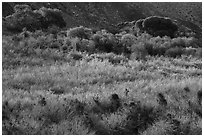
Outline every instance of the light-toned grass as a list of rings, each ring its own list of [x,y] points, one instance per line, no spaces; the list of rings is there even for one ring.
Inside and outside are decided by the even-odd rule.
[[[188,102],[199,108],[201,107],[197,102],[197,92],[202,89],[202,75],[201,68],[197,67],[202,61],[191,57],[190,59],[180,58],[175,59],[163,57],[148,57],[148,61],[131,61],[120,63],[116,65],[111,63],[106,59],[102,61],[98,59],[93,59],[88,61],[84,59],[77,61],[73,64],[67,63],[47,65],[43,66],[21,66],[15,69],[4,69],[2,74],[3,90],[3,134],[201,134],[200,119],[201,119],[195,110],[189,106]],[[118,95],[122,104],[118,110],[114,112],[103,111],[92,99],[98,95],[99,102],[107,104],[110,103],[110,96],[115,93]],[[173,117],[181,122],[180,129],[175,131],[175,125],[169,124],[167,120],[167,114],[173,115]],[[167,107],[163,109],[157,101],[157,94],[162,92],[167,102]],[[54,87],[60,87],[64,92],[61,94],[54,94],[48,90]],[[42,98],[46,100],[46,105],[41,104]],[[184,90],[185,86],[189,88],[189,93]],[[137,104],[136,106],[131,106],[130,103]],[[127,88],[130,93],[125,94]],[[184,115],[188,119],[182,118]],[[194,123],[189,125],[189,121]],[[10,122],[14,126],[9,126]],[[139,106],[136,102],[140,102]],[[147,110],[150,113],[146,114]]]

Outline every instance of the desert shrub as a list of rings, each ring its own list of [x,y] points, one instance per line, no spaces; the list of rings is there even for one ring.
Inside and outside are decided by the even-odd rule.
[[[12,51],[16,54],[25,56],[23,55],[25,55],[29,56],[33,54],[37,54],[35,53],[35,49],[39,49],[44,50],[49,48],[51,49],[60,50],[63,44],[63,40],[61,39],[54,39],[53,36],[54,38],[53,34],[47,35],[46,35],[43,33],[42,32],[43,35],[39,35],[39,33],[41,34],[41,32],[35,32],[36,33],[31,33],[31,36],[27,37],[21,37],[21,34],[12,36],[11,40],[9,45],[12,46]]]
[[[145,59],[145,58],[148,54],[148,52],[145,47],[145,43],[139,42],[141,43],[133,44],[131,47],[131,59]]]
[[[197,48],[195,55],[196,57],[201,58],[202,58],[202,48]]]
[[[95,45],[93,41],[91,40],[83,39],[79,40],[78,38],[78,41],[76,43],[76,50],[79,51],[83,51],[81,52],[85,51],[90,53],[94,53],[93,52],[95,49]]]
[[[31,7],[28,5],[17,5],[14,7],[14,11],[17,13],[18,12],[27,11],[31,11]]]
[[[180,56],[181,54],[190,55],[195,55],[196,49],[193,47],[199,47],[197,43],[198,43],[197,39],[196,39],[192,37],[186,38],[188,37],[179,37],[171,39],[170,37],[166,36],[162,37],[158,36],[156,37],[152,37],[148,34],[145,34],[145,33],[137,37],[136,44],[137,45],[141,45],[142,44],[145,48],[148,54],[152,56],[159,55],[159,56],[163,55],[167,55],[173,57]],[[136,47],[138,46],[134,46]]]
[[[6,17],[3,24],[4,24],[7,29],[11,31],[18,32],[23,31],[21,30],[25,27],[28,29],[26,30],[32,31],[40,29],[46,29],[49,27],[47,26],[55,25],[60,27],[61,28],[66,26],[66,24],[62,16],[62,15],[61,11],[57,9],[41,8],[39,10],[35,10],[33,11],[30,6],[26,5],[16,5],[14,8],[15,13]]]
[[[135,38],[137,37],[131,34],[126,34],[122,36],[121,41],[121,42],[124,46],[125,47],[128,49],[130,49],[131,46],[135,43],[136,43],[137,38]]]
[[[145,46],[147,50],[149,55],[154,55],[152,56],[159,55],[164,55],[165,51],[169,48],[170,48],[171,45],[170,44],[171,40],[170,37],[163,37],[157,36],[159,37],[154,37],[149,40],[150,41],[145,42]]]
[[[118,46],[118,42],[116,38],[113,34],[109,33],[104,30],[100,31],[99,31],[91,37],[91,38],[95,44],[96,49],[101,52],[116,52],[120,50],[117,48],[121,48]]]
[[[66,37],[63,41],[63,46],[61,48],[62,51],[68,51],[72,49],[73,49],[72,44],[72,42],[70,38],[68,37]]]
[[[95,55],[94,54],[91,56],[93,60],[93,58],[97,58],[98,60],[103,61],[107,60],[111,63],[113,64],[117,64],[129,61],[127,59],[127,58],[121,55],[117,55],[111,52],[112,53],[106,53]]]
[[[184,48],[183,50],[183,54],[188,56],[193,55],[191,56],[195,56],[195,55],[197,51],[197,49],[196,48],[188,47],[189,48]]]
[[[80,44],[79,47],[80,45],[79,49],[82,51],[93,52],[95,48],[95,45],[93,41],[92,40],[82,39],[79,44]]]
[[[180,38],[176,38],[172,39],[171,47],[185,47],[186,46],[185,41],[184,39],[179,37]]]
[[[92,30],[88,28],[82,26],[78,26],[80,27],[70,28],[67,32],[67,36],[70,37],[74,38],[77,37],[81,39],[85,38],[83,39],[89,39],[90,38],[92,34]]]
[[[145,33],[144,32],[141,36],[137,37],[136,44],[133,48],[134,52],[139,51],[140,51],[139,54],[144,54],[145,57],[147,54],[152,56],[159,55],[163,55],[168,47],[170,46],[170,41],[172,40],[168,37],[153,37],[150,35]],[[135,50],[134,48],[135,46]],[[135,52],[134,54],[136,54]]]
[[[39,9],[38,12],[39,13],[41,14],[43,18],[41,19],[43,19],[42,22],[42,28],[48,28],[48,26],[53,25],[55,25],[61,28],[65,27],[66,25],[66,24],[63,18],[62,13],[59,9],[54,9],[42,7],[42,8]]]
[[[137,103],[138,104],[134,104],[133,106],[127,114],[127,116],[126,129],[127,129],[133,132],[133,134],[139,134],[139,132],[141,132],[147,129],[150,125],[154,123],[154,122],[157,117],[157,115],[153,107],[152,106],[148,106]]]
[[[140,43],[137,41],[137,37],[132,34],[125,34],[121,37],[121,41],[120,41],[123,47],[123,52],[126,54],[131,54],[132,50],[132,46],[135,47],[132,45],[136,45],[134,44],[138,45],[136,43]]]
[[[34,47],[36,48],[45,49],[49,47],[52,41],[53,40],[49,37],[45,36],[40,36],[42,37],[38,37],[37,39]]]
[[[22,30],[25,26],[27,29],[32,31],[36,29],[40,29],[41,25],[41,21],[40,21],[42,17],[39,13],[35,13],[30,9],[32,8],[27,8],[30,6],[26,5],[16,5],[14,8],[16,12],[11,15],[10,15],[5,18],[5,27],[9,30],[18,32],[22,31]]]
[[[173,39],[172,39],[171,43],[171,47],[184,47],[182,48],[188,47],[192,47],[196,48],[199,47],[198,40],[196,38],[190,37],[189,38],[185,37],[178,37]]]
[[[87,47],[87,51],[90,53],[94,53],[95,49],[95,44],[93,40],[89,40]]]
[[[170,57],[174,57],[174,58],[182,55],[183,53],[183,49],[179,47],[176,47],[172,48],[168,48],[170,49],[166,50],[165,55]]]
[[[77,50],[84,51],[88,50],[87,49],[88,43],[89,45],[89,40],[85,39],[80,40],[77,44]]]
[[[137,37],[137,43],[141,42],[145,42],[150,40],[152,37],[150,34],[146,33],[142,33],[141,35]]]
[[[49,25],[47,32],[48,34],[52,34],[56,36],[54,37],[57,38],[57,34],[60,32],[60,28],[58,26],[54,25],[50,26]]]
[[[78,52],[71,52],[70,54],[69,52],[69,56],[68,54],[69,58],[70,58],[74,60],[81,60],[83,57],[82,53]]]

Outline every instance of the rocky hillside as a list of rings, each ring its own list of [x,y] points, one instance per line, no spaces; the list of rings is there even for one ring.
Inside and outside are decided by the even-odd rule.
[[[58,3],[25,3],[28,5],[33,9],[38,9],[42,7],[57,8],[63,11],[63,17],[65,20],[68,28],[77,26],[82,25],[88,27],[100,28],[113,29],[116,24],[127,21],[131,21],[145,18],[149,16],[155,15],[160,16],[167,16],[173,19],[178,21],[178,24],[182,25],[191,29],[197,33],[201,36],[202,20],[202,3],[197,2],[179,3],[168,2],[162,3],[151,3],[147,2],[143,3],[139,2],[132,3],[112,2],[102,2],[104,3],[89,2],[83,3],[85,2],[75,3],[77,2]],[[24,3],[13,3],[2,3],[3,7],[2,12],[4,17],[9,15],[14,12],[13,7],[18,4],[26,4]]]

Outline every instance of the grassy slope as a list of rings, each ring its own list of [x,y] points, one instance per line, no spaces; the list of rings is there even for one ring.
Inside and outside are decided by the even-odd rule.
[[[2,73],[3,91],[3,134],[201,134],[201,117],[199,117],[199,112],[202,108],[198,103],[197,96],[197,92],[202,89],[202,73],[201,68],[195,66],[201,65],[201,60],[193,58],[182,58],[176,59],[161,57],[150,57],[146,62],[136,61],[129,61],[123,64],[114,65],[106,60],[102,62],[96,59],[89,61],[85,60],[60,63],[53,63],[50,65],[39,66],[27,64],[25,66],[21,65],[14,69],[4,69]],[[111,112],[105,110],[110,104],[110,96],[114,93],[118,94],[120,99],[121,107]],[[160,103],[158,103],[157,93],[162,93],[165,97],[167,101],[167,106],[165,107]],[[103,105],[99,106],[94,102],[93,97],[98,97],[98,101]],[[175,124],[173,119],[179,120],[180,124]],[[187,87],[191,90],[189,92],[183,88]],[[50,87],[53,89],[54,93],[49,92]],[[125,93],[127,88],[129,91],[128,95]],[[174,118],[167,118],[170,114]]]
[[[129,60],[120,64],[115,64],[105,60],[93,59],[86,55],[82,60],[77,61],[70,58],[66,55],[53,51],[32,49],[20,42],[20,46],[16,46],[10,43],[12,41],[10,37],[3,37],[2,43],[3,59],[2,81],[3,89],[2,93],[3,113],[3,134],[101,134],[197,134],[202,134],[201,111],[203,107],[199,104],[198,95],[199,91],[202,91],[202,60],[191,57],[185,57],[176,59],[164,57],[150,57],[145,61]],[[90,26],[94,26],[94,21],[82,22],[87,16],[84,11],[88,7],[93,10],[93,14],[88,14],[95,16],[96,24],[103,18],[107,20],[112,19],[113,23],[122,21],[131,20],[135,13],[141,18],[151,15],[159,14],[159,9],[165,5],[153,5],[148,11],[143,9],[149,6],[149,3],[130,6],[128,11],[122,11],[124,5],[118,4],[112,9],[119,9],[119,13],[111,13],[117,10],[112,10],[111,5],[108,5],[108,13],[103,13],[107,10],[93,4],[89,5],[85,8],[79,3],[75,8],[74,4],[70,4],[68,9],[65,5],[56,3],[49,6],[53,7],[64,7],[70,15],[66,17],[70,27],[77,24],[87,24],[91,22]],[[120,108],[115,108],[110,98],[115,93],[120,97]],[[195,18],[190,20],[195,22],[199,26],[198,13],[193,13]],[[167,107],[158,96],[160,92],[167,102]],[[36,8],[41,7],[41,3],[37,3],[40,5],[32,5]],[[167,13],[173,10],[164,8]],[[72,15],[72,10],[79,16]],[[110,15],[118,18],[113,19]],[[180,14],[179,18],[184,17]],[[158,8],[156,11],[154,7]],[[171,16],[178,16],[176,14]]]

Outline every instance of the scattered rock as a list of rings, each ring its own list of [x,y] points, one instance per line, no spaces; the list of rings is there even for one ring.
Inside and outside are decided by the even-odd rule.
[[[184,91],[188,92],[186,93],[190,92],[190,91],[189,87],[184,87]]]
[[[162,93],[158,93],[157,96],[157,102],[162,106],[167,106],[167,102],[163,94]]]
[[[50,88],[49,90],[52,94],[56,94],[61,95],[59,94],[64,94],[65,90],[63,88],[57,87],[52,87],[54,88]]]
[[[47,103],[45,97],[41,97],[40,101],[38,102],[41,106],[45,106]]]

